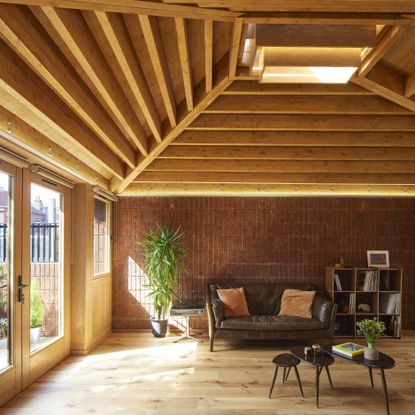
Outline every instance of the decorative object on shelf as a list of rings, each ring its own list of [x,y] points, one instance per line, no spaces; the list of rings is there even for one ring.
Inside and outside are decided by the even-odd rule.
[[[385,250],[368,250],[367,253],[368,267],[383,268],[388,268],[389,266],[389,251]]]
[[[369,313],[371,312],[371,308],[370,305],[362,303],[363,304],[359,304],[357,310],[358,312]]]
[[[180,271],[186,273],[183,260],[185,256],[185,251],[182,246],[183,235],[180,231],[180,227],[175,229],[168,226],[158,225],[158,232],[150,230],[145,237],[143,242],[138,244],[144,249],[145,263],[145,269],[149,282],[146,287],[150,290],[148,296],[152,297],[154,306],[155,316],[151,320],[152,330],[154,337],[165,337],[168,326],[168,318],[173,297],[175,296],[178,285],[177,275]]]
[[[44,305],[40,294],[40,290],[38,285],[36,281],[32,279],[30,290],[30,344],[35,345],[39,343],[41,338],[41,331],[44,318]]]
[[[377,342],[380,337],[385,331],[385,326],[384,322],[380,321],[376,319],[366,319],[356,323],[357,327],[357,331],[359,335],[363,335],[368,343],[368,348],[365,349],[364,354],[365,359],[372,360],[377,360],[379,356],[379,353],[375,346]]]
[[[315,356],[319,356],[321,352],[321,346],[318,344],[314,344],[312,345],[313,355]]]

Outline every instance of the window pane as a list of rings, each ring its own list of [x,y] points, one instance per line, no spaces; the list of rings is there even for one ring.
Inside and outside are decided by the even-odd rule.
[[[108,203],[99,199],[94,199],[94,274],[101,274],[109,271],[109,265],[108,250],[109,246],[108,219]]]
[[[62,316],[62,272],[61,249],[62,233],[61,218],[62,197],[60,193],[36,184],[31,183],[31,223],[30,238],[31,270],[30,305],[30,347],[32,352],[45,346],[61,336],[62,328],[61,320]]]
[[[0,370],[7,368],[11,363],[11,314],[10,309],[11,305],[9,301],[10,297],[10,270],[11,263],[10,259],[11,255],[10,220],[11,178],[6,174],[0,172]]]

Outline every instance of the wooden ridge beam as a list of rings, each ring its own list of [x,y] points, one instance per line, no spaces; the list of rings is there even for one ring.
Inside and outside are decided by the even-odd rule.
[[[31,9],[40,22],[63,51],[67,50],[66,57],[73,65],[110,116],[124,134],[138,149],[144,155],[148,155],[146,134],[135,115],[128,101],[120,89],[117,81],[103,55],[93,38],[84,20],[79,12],[62,9],[55,9],[51,7]]]
[[[410,161],[415,160],[415,148],[411,147],[407,148],[387,147],[378,148],[374,147],[289,147],[286,146],[282,147],[269,146],[263,147],[258,146],[254,147],[220,146],[202,146],[198,147],[194,146],[173,146],[166,149],[158,158],[163,159],[209,159],[238,160],[242,159],[261,160],[371,160],[375,161],[384,160]]]
[[[258,80],[235,80],[221,95],[277,95],[275,96],[284,95],[335,95],[333,96],[342,95],[362,96],[369,95],[374,95],[374,93],[356,85],[350,83],[346,84],[273,84],[259,83]]]
[[[212,80],[213,58],[213,24],[212,20],[204,20],[204,46],[205,54],[204,52],[205,66],[205,74],[206,90],[206,94],[212,90]]]
[[[207,108],[220,94],[230,83],[227,68],[223,65],[225,61],[223,60],[217,64],[216,72],[217,80],[211,92],[204,95],[202,97],[192,110],[185,113],[178,123],[178,125],[168,133],[166,135],[163,141],[155,146],[147,157],[143,158],[141,162],[133,169],[129,171],[125,179],[121,181],[119,180],[113,180],[111,183],[111,190],[119,194],[125,191],[125,190],[136,177],[142,172],[166,149],[168,145],[172,143],[179,134]]]
[[[157,80],[160,91],[170,124],[173,128],[177,125],[176,118],[176,105],[170,76],[164,49],[160,35],[157,20],[155,17],[144,15],[135,16],[133,15],[126,15],[124,18],[133,43],[138,42],[139,37],[137,36],[138,20],[139,22],[143,33],[147,48]]]
[[[415,132],[378,132],[374,131],[354,132],[332,132],[310,131],[303,132],[291,131],[240,131],[236,134],[232,131],[183,131],[170,146],[173,146],[272,146],[303,146],[308,147],[313,146],[344,147],[342,146],[361,147],[415,147]]]
[[[89,11],[99,11],[111,13],[140,14],[168,17],[180,16],[184,18],[189,18],[202,20],[207,19],[212,19],[227,22],[232,22],[234,18],[241,15],[241,13],[222,10],[208,10],[196,7],[192,7],[176,5],[170,5],[162,3],[149,1],[127,0],[28,0],[0,0],[0,3],[18,4],[22,5],[55,7],[62,9],[71,9]]]
[[[0,104],[29,124],[35,126],[37,130],[54,140],[58,140],[60,145],[67,142],[75,153],[83,152],[88,157],[90,162],[97,163],[120,179],[124,177],[124,165],[112,151],[78,119],[70,109],[60,100],[58,96],[49,89],[25,64],[4,42],[0,40],[0,87],[2,91],[1,95]]]
[[[62,55],[50,44],[51,40],[33,17],[28,10],[0,4],[0,28],[1,36],[6,42],[34,72],[42,78],[91,129],[115,154],[132,168],[136,162],[136,154],[128,141],[117,128],[113,122],[107,117],[105,112],[95,99],[89,94],[74,72],[68,69],[68,64],[62,59]]]
[[[356,114],[376,114],[380,115],[401,114],[408,114],[410,111],[381,97],[375,96],[319,96],[316,100],[316,96],[264,96],[240,95],[236,96],[228,95],[222,95],[205,110],[204,114]]]
[[[415,185],[415,174],[374,174],[368,173],[364,174],[342,173],[335,174],[325,173],[308,174],[300,173],[254,173],[248,174],[244,173],[202,172],[195,171],[190,174],[187,172],[143,172],[134,183],[214,183],[218,184],[233,183],[274,184],[324,184],[322,183],[331,184],[335,183],[344,184],[382,184]]]
[[[272,173],[366,173],[378,174],[382,173],[397,174],[415,174],[415,161],[342,161],[300,160],[202,160],[156,159],[145,171],[166,171],[173,172],[177,171],[186,172],[244,172],[248,174],[257,172]]]
[[[120,82],[127,96],[131,96],[140,109],[153,135],[158,142],[161,142],[163,133],[160,117],[156,107],[141,66],[132,49],[131,41],[124,30],[123,23],[120,16],[118,15],[97,11],[94,19],[89,12],[85,12],[84,16],[91,27],[95,26],[95,17],[115,56],[121,70],[121,74],[124,82]],[[136,108],[136,104],[132,107]]]
[[[180,60],[183,83],[188,111],[192,110],[194,105],[193,100],[193,84],[190,58],[188,41],[187,24],[185,20],[180,17],[175,17],[175,23],[176,33]]]
[[[415,194],[415,186],[399,185],[368,185],[320,184],[223,184],[204,184],[200,183],[194,184],[190,183],[178,184],[174,184],[138,183],[134,183],[124,192],[123,196],[141,196],[174,195],[181,196],[185,195],[216,196],[239,196],[242,194],[245,196],[348,196],[370,196],[377,197],[381,196],[394,197],[413,197]]]
[[[415,131],[415,117],[411,115],[397,115],[385,116],[363,115],[349,115],[345,116],[335,115],[327,115],[323,117],[312,115],[272,115],[268,114],[258,115],[246,114],[242,115],[202,114],[186,130],[255,130],[262,131],[266,130],[307,131],[311,131],[315,130],[322,131]]]
[[[106,189],[109,189],[109,179],[100,174],[89,165],[81,161],[70,152],[61,146],[52,141],[16,116],[0,106],[0,130],[4,131],[3,135],[8,143],[14,144],[20,148],[61,169],[83,181],[93,185],[98,185]]]

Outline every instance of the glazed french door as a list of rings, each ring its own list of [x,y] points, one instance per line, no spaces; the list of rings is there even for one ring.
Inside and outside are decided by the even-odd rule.
[[[70,189],[40,176],[33,172],[10,165],[0,160],[0,405],[8,400],[54,366],[68,354],[70,345],[69,298],[71,193]]]

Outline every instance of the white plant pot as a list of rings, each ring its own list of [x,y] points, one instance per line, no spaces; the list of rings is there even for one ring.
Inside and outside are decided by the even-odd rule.
[[[379,351],[374,347],[366,347],[364,351],[364,358],[368,360],[378,360],[379,358]]]
[[[30,343],[31,345],[35,345],[39,343],[40,341],[41,335],[41,331],[42,327],[40,325],[39,327],[31,328],[30,331]]]

